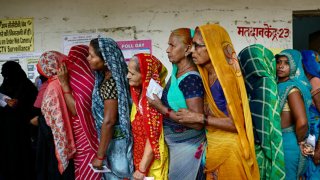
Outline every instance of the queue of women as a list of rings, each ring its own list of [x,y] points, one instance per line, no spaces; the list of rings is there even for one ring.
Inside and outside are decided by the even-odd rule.
[[[167,69],[155,56],[148,54],[135,54],[127,65],[121,51],[114,40],[107,38],[93,39],[88,46],[80,45],[72,47],[67,56],[53,50],[46,52],[40,57],[37,68],[44,82],[36,99],[35,108],[41,108],[41,112],[35,113],[31,122],[39,127],[36,154],[37,179],[77,179],[81,180],[94,179],[129,179],[142,180],[146,177],[152,177],[156,180],[233,179],[320,179],[320,142],[319,137],[320,125],[320,65],[317,61],[318,54],[310,50],[300,52],[292,49],[287,49],[276,55],[261,44],[250,45],[237,54],[226,30],[222,26],[209,24],[197,27],[195,31],[187,28],[174,29],[170,34],[166,52],[172,65],[172,72],[166,84]],[[12,97],[6,108],[17,109],[23,100],[6,90],[6,78],[10,79],[4,64],[2,72],[5,79],[0,91]],[[162,98],[154,94],[152,99],[146,95],[148,85],[152,78],[163,87]],[[107,167],[109,171],[101,173],[93,172]]]

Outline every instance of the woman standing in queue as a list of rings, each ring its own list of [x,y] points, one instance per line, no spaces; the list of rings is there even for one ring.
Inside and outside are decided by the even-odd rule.
[[[104,178],[109,180],[122,178],[130,178],[133,172],[132,151],[132,138],[130,128],[130,101],[131,103],[128,81],[126,77],[127,73],[128,73],[127,66],[122,53],[115,41],[109,38],[100,38],[91,40],[89,48],[89,53],[88,60],[90,67],[94,72],[95,76],[95,83],[92,98],[92,112],[95,120],[97,132],[98,132],[99,144],[97,154],[92,163],[93,167],[100,169],[105,161],[112,172],[103,173]]]
[[[164,141],[163,124],[163,115],[149,105],[146,94],[151,78],[163,86],[165,85],[165,78],[167,74],[167,71],[164,65],[155,57],[153,55],[140,53],[133,56],[128,65],[128,69],[129,71],[127,77],[129,81],[131,94],[133,102],[131,114],[131,123],[133,138],[133,157],[135,169],[133,176],[135,180],[143,180],[144,177],[154,177],[155,180],[168,180],[168,151]]]
[[[202,123],[180,123],[176,114],[180,108],[187,108],[195,112],[203,113],[203,99],[204,91],[200,75],[195,65],[192,61],[190,51],[193,31],[187,28],[178,28],[180,29],[173,30],[169,38],[167,51],[168,57],[173,66],[171,77],[166,86],[163,92],[161,100],[156,96],[154,96],[155,101],[148,98],[150,104],[165,116],[163,124],[165,140],[168,146],[169,152],[169,179],[181,179],[182,177],[187,180],[201,179],[205,179],[204,172],[204,165],[203,156],[206,145],[205,132]]]
[[[39,116],[39,124],[38,155],[37,159],[38,175],[38,179],[74,179],[74,167],[73,158],[76,151],[75,143],[72,128],[70,115],[64,98],[64,94],[59,81],[57,74],[63,60],[66,56],[56,51],[48,51],[42,54],[37,65],[37,69],[40,74],[48,79],[48,84],[44,92],[41,105],[41,109],[43,116]]]
[[[75,180],[84,180],[88,179],[93,180],[101,180],[101,173],[95,173],[89,166],[89,164],[95,156],[98,148],[98,140],[91,109],[92,101],[92,94],[94,82],[94,77],[87,61],[88,51],[88,46],[84,45],[78,45],[71,48],[68,55],[64,60],[64,62],[58,72],[58,76],[64,96],[69,112],[71,112],[71,120],[76,148],[76,152],[74,156],[75,174]]]
[[[286,176],[286,179],[299,179],[305,171],[306,167],[306,157],[304,157],[304,148],[305,140],[308,134],[308,120],[310,117],[309,109],[312,101],[310,91],[311,87],[303,71],[302,62],[302,57],[299,51],[291,49],[288,49],[281,52],[275,56],[277,65],[278,89],[280,100],[281,118],[281,122],[284,152]]]
[[[246,89],[248,95],[254,130],[255,146],[255,150],[260,172],[260,179],[281,179],[285,179],[285,165],[283,149],[283,142],[281,130],[280,105],[277,87],[276,68],[276,61],[272,52],[261,44],[253,44],[243,49],[239,54],[239,61],[246,85]]]
[[[178,115],[179,122],[188,123],[200,123],[206,126],[207,133],[206,135],[208,143],[206,158],[206,167],[207,179],[259,179],[259,171],[255,154],[251,115],[244,83],[238,61],[229,36],[225,29],[218,25],[214,25],[210,24],[201,26],[197,28],[193,39],[192,54],[193,60],[197,65],[202,78],[205,89],[205,100],[208,104],[205,114],[199,113],[184,109],[179,110]],[[214,84],[218,79],[220,86]],[[226,109],[227,113],[223,111]]]
[[[316,179],[320,177],[320,137],[319,139],[320,133],[320,78],[320,64],[316,60],[318,55],[315,51],[309,50],[305,50],[301,52],[303,57],[302,61],[305,73],[312,87],[311,91],[312,99],[312,104],[310,108],[310,119],[309,121],[310,135],[314,135],[315,137],[314,141],[315,145],[313,154],[308,158],[306,176],[307,179]]]

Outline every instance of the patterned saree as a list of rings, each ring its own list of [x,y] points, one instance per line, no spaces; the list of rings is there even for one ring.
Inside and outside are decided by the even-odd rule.
[[[273,54],[270,50],[259,44],[254,44],[243,49],[239,54],[239,60],[242,71],[245,77],[246,88],[249,99],[249,103],[251,112],[255,135],[255,149],[260,172],[260,179],[285,179],[285,171],[283,147],[283,142],[282,138],[279,99],[277,88],[276,75],[276,62]]]
[[[141,54],[143,53],[134,55],[138,58],[141,76],[142,83],[142,87],[130,87],[133,104],[131,114],[131,122],[133,137],[133,147],[134,163],[135,169],[138,169],[145,150],[145,145],[148,138],[153,151],[154,156],[154,160],[150,165],[148,171],[148,176],[153,177],[157,180],[164,180],[168,179],[168,151],[166,146],[164,142],[163,127],[162,125],[163,115],[153,108],[149,106],[146,95],[147,88],[151,79],[153,79],[158,83],[164,86],[165,82],[165,78],[167,74],[167,70],[157,58],[149,54]],[[142,97],[139,99],[140,95]]]

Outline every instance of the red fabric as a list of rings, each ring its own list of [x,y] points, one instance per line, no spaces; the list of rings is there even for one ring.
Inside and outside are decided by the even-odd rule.
[[[59,80],[54,78],[50,78],[52,79],[47,88],[44,94],[41,110],[44,115],[47,125],[51,128],[54,140],[55,148],[55,153],[57,158],[59,171],[62,175],[69,163],[69,159],[73,158],[73,156],[76,151],[72,130],[71,123],[67,107],[65,102],[64,97]]]
[[[53,136],[55,147],[55,152],[58,163],[58,168],[61,175],[65,170],[69,163],[69,159],[73,158],[73,156],[76,150],[71,125],[70,118],[60,83],[56,76],[59,67],[61,62],[66,56],[56,51],[48,51],[42,54],[37,65],[38,71],[46,77],[49,78],[47,87],[44,93],[41,108],[43,114],[46,120],[47,125],[51,128]]]
[[[94,85],[94,77],[91,71],[88,63],[86,59],[88,55],[88,46],[83,45],[79,45],[71,48],[68,57],[64,61],[66,64],[69,74],[69,81],[75,101],[77,115],[72,117],[72,125],[76,146],[77,151],[74,157],[75,167],[75,178],[81,180],[88,180],[101,179],[101,173],[95,173],[88,165],[92,161],[96,154],[99,144],[91,109],[92,99],[92,93]]]
[[[34,104],[34,107],[41,108],[41,106],[43,98],[44,93],[48,85],[48,81],[46,81],[46,82],[42,84],[38,92],[38,94],[36,100]]]
[[[144,151],[146,140],[149,139],[154,155],[155,160],[160,158],[159,147],[159,140],[161,132],[162,126],[162,114],[155,109],[150,106],[147,100],[146,93],[147,88],[149,84],[151,78],[160,84],[162,81],[160,75],[164,67],[160,61],[155,57],[149,54],[136,54],[135,56],[139,59],[139,63],[141,76],[142,80],[142,86],[140,90],[138,87],[130,87],[131,94],[133,102],[137,108],[137,112],[134,119],[131,124],[134,142],[133,145],[134,165],[136,169],[139,168],[139,164],[142,158]],[[142,109],[139,108],[139,97],[141,91],[141,98],[140,102]]]

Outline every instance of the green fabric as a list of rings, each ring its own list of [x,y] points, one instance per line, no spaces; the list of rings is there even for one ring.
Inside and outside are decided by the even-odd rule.
[[[278,86],[278,91],[280,99],[280,108],[282,109],[287,101],[287,95],[288,97],[290,91],[294,88],[298,88],[303,98],[307,116],[308,121],[310,118],[309,108],[312,103],[312,99],[310,91],[311,91],[311,86],[306,76],[305,76],[302,64],[302,56],[300,52],[296,50],[292,49],[287,49],[282,51],[277,55],[285,56],[287,57],[289,61],[290,71],[289,77],[290,79],[284,82],[279,83]]]
[[[255,134],[255,147],[260,174],[261,179],[285,179],[285,170],[282,135],[281,128],[281,123],[279,98],[277,90],[276,73],[276,62],[273,53],[262,45],[256,44],[247,47],[240,52],[239,59],[241,68],[245,77],[246,87],[249,98]]]
[[[181,76],[177,79],[176,76],[178,70],[177,65],[173,64],[173,66],[171,78],[170,87],[168,91],[167,99],[170,106],[174,111],[177,111],[182,108],[187,108],[187,106],[186,101],[182,92],[179,88],[179,84],[185,77],[189,75],[189,73],[185,73],[185,74]]]

